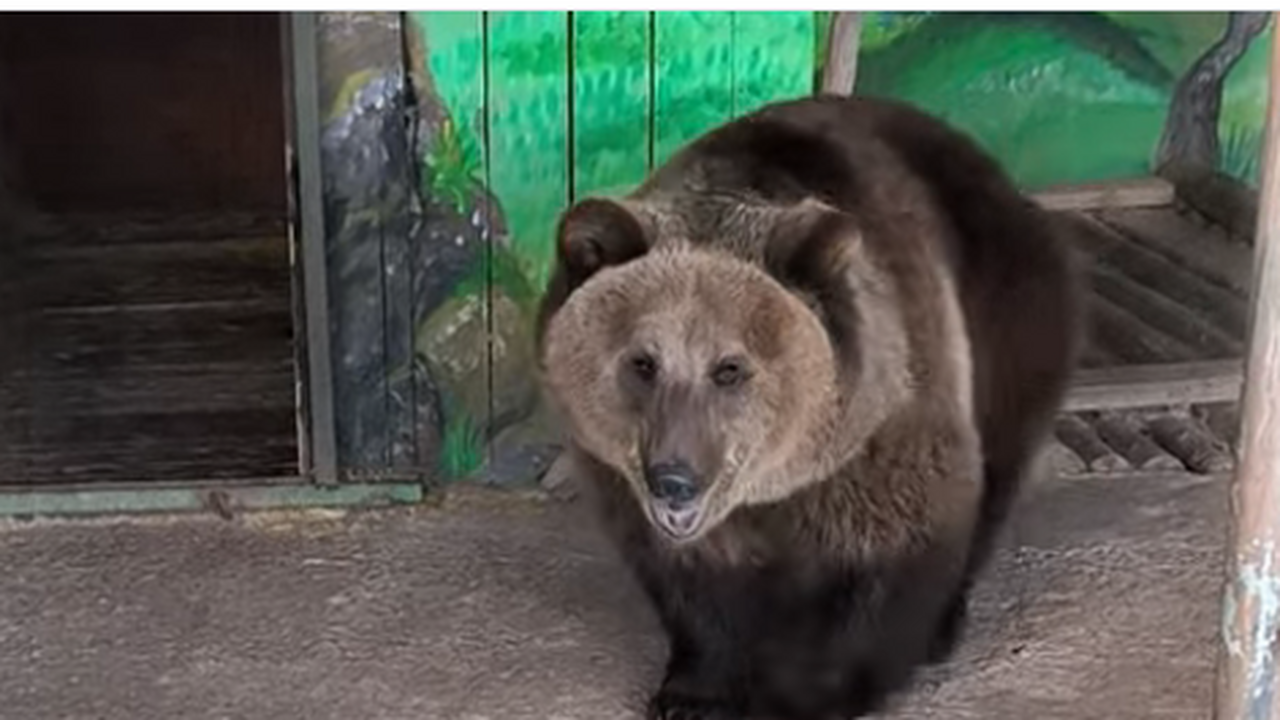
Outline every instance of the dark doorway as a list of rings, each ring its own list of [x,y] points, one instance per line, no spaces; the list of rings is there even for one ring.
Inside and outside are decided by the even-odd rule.
[[[298,471],[285,142],[285,89],[280,15],[272,13],[6,14],[0,16],[0,208],[5,218],[0,252],[0,483],[38,485],[112,481],[179,481],[295,475]]]

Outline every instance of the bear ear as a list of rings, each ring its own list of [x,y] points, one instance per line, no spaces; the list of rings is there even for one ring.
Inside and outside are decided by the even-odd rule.
[[[781,213],[774,223],[764,250],[764,262],[766,270],[783,284],[796,289],[823,295],[848,286],[847,274],[861,238],[860,230],[851,216],[818,201],[805,201]]]
[[[575,290],[597,273],[608,267],[623,264],[646,254],[652,241],[643,219],[619,202],[601,198],[587,198],[572,206],[561,216],[557,229],[556,265],[540,307],[536,324],[536,333],[539,343],[550,318]]]
[[[811,296],[816,303],[819,316],[837,349],[844,357],[845,366],[854,367],[858,353],[857,330],[859,323],[859,313],[849,272],[855,261],[857,249],[861,241],[861,231],[853,217],[832,207],[816,201],[805,201],[783,212],[774,225],[764,248],[764,263],[766,271],[784,286]]]
[[[649,249],[649,239],[640,218],[618,202],[601,198],[588,198],[574,205],[561,217],[557,231],[557,258],[571,292],[599,271],[610,266],[622,264],[641,256]]]

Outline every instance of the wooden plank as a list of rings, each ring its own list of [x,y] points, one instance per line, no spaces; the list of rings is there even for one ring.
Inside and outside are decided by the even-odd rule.
[[[486,121],[484,111],[485,91],[484,80],[486,57],[485,59],[484,13],[477,11],[427,11],[408,13],[408,20],[424,38],[426,68],[434,91],[449,113],[449,120],[460,135],[473,145],[483,168],[487,149],[483,142]]]
[[[281,33],[282,49],[287,60],[285,104],[286,119],[285,132],[287,169],[290,179],[287,189],[291,217],[290,232],[292,268],[293,310],[298,339],[295,346],[297,376],[297,429],[299,436],[299,472],[312,478],[318,485],[331,486],[337,483],[339,455],[337,436],[339,422],[335,412],[335,377],[332,343],[331,309],[325,226],[324,180],[321,119],[318,16],[315,12],[290,13]]]
[[[1073,211],[1106,208],[1167,206],[1173,203],[1175,195],[1173,184],[1164,179],[1147,177],[1049,188],[1034,193],[1030,196],[1045,209],[1053,211]]]
[[[129,368],[121,372],[94,376],[72,375],[50,378],[16,377],[0,386],[0,402],[11,418],[30,418],[59,415],[109,415],[125,413],[204,412],[229,411],[247,408],[294,407],[292,362],[286,360],[273,367],[242,363],[197,366]]]
[[[33,231],[33,237],[41,248],[50,246],[99,246],[107,244],[190,242],[269,237],[286,238],[289,232],[287,221],[279,216],[248,212],[157,212],[125,211],[124,212],[62,213],[49,220],[49,226]]]
[[[1198,355],[1194,349],[1165,333],[1143,322],[1141,318],[1125,309],[1114,304],[1101,295],[1093,295],[1088,298],[1092,340],[1127,363],[1153,364],[1196,360]]]
[[[318,106],[327,129],[342,127],[344,132],[326,132],[320,145],[323,186],[325,260],[330,313],[329,332],[334,379],[333,392],[337,457],[341,468],[387,468],[397,417],[392,405],[390,350],[401,345],[404,294],[388,292],[397,274],[410,272],[399,249],[404,220],[414,218],[414,187],[407,184],[414,150],[402,106],[403,98],[405,34],[400,12],[323,12],[318,19]]]
[[[184,302],[261,301],[288,297],[290,286],[288,247],[283,237],[213,242],[176,242],[81,248],[77,250],[49,250],[42,256],[31,257],[20,282],[23,299],[32,305],[49,308],[163,304]]]
[[[733,113],[734,61],[732,23],[728,14],[717,12],[683,12],[664,11],[655,13],[655,58],[653,140],[653,166],[661,165],[677,150],[700,135],[731,118]]]
[[[1171,364],[1122,366],[1077,372],[1064,403],[1064,410],[1076,411],[1235,401],[1239,399],[1242,379],[1242,362],[1235,359]]]
[[[1275,720],[1280,717],[1280,680],[1275,663],[1280,643],[1280,507],[1280,415],[1275,412],[1280,392],[1280,42],[1273,33],[1269,69],[1269,92],[1262,164],[1262,186],[1255,248],[1257,261],[1255,289],[1242,407],[1241,458],[1232,486],[1231,520],[1227,585],[1223,604],[1215,708],[1215,720]]]
[[[180,306],[160,313],[127,309],[98,313],[56,313],[40,315],[32,323],[39,331],[24,338],[24,367],[12,371],[12,379],[80,375],[96,376],[120,368],[176,367],[238,362],[277,365],[290,362],[292,329],[289,309],[286,303],[246,303],[229,306]]]
[[[829,31],[826,56],[820,88],[822,93],[852,95],[856,86],[857,66],[862,20],[862,13],[851,11],[832,12]]]
[[[1201,227],[1170,209],[1136,209],[1100,211],[1094,215],[1108,226],[1141,245],[1160,254],[1169,260],[1221,286],[1247,297],[1249,292],[1252,272],[1252,256],[1248,247],[1230,240],[1221,229],[1213,226]]]
[[[488,16],[488,58],[489,166],[490,190],[501,199],[512,246],[530,263],[537,288],[545,285],[553,255],[553,233],[558,216],[569,200],[568,73],[568,20],[565,12],[490,12]]]
[[[489,273],[497,246],[510,242],[510,236],[494,237],[503,222],[485,189],[491,187],[488,101],[487,15],[479,11],[434,11],[409,14],[410,22],[422,35],[422,50],[412,60],[425,64],[424,80],[434,89],[442,114],[431,128],[435,134],[425,139],[441,151],[428,155],[426,171],[442,159],[454,164],[444,176],[449,180],[439,192],[458,212],[483,219],[478,229],[471,219],[471,237],[478,250],[468,273]],[[449,438],[458,427],[485,426],[492,411],[487,384],[492,376],[492,352],[471,345],[444,350],[463,354],[472,371],[471,383],[484,386],[474,407],[456,401],[434,373],[442,357],[417,358],[409,372],[394,368],[399,377],[411,377],[415,393],[415,415],[418,465],[425,470],[453,468]],[[415,347],[422,343],[421,333],[431,326],[436,308],[429,306],[439,287],[450,288],[447,302],[456,314],[474,311],[482,325],[490,323],[492,288],[487,283],[459,292],[456,277],[436,274],[450,272],[448,263],[431,263],[431,271],[414,272],[415,322]],[[457,237],[453,231],[435,233],[430,227],[425,234],[436,242],[453,243]]]
[[[174,478],[299,473],[287,238],[249,233],[243,237],[166,235],[176,228],[186,233],[192,228],[178,215],[87,244],[66,225],[28,249],[21,302],[2,306],[4,326],[17,328],[14,352],[6,353],[0,379],[0,472],[8,482],[100,482],[122,477]],[[220,439],[218,432],[233,429],[236,436]]]
[[[1079,213],[1065,213],[1058,216],[1075,241],[1098,262],[1110,265],[1134,281],[1157,291],[1237,338],[1243,338],[1248,310],[1246,301],[1234,293],[1207,282],[1195,274],[1169,261],[1160,255],[1129,241],[1093,217]]]
[[[201,479],[285,476],[297,473],[296,441],[292,408],[285,407],[270,409],[244,409],[216,412],[166,412],[103,416],[62,416],[46,418],[25,428],[19,437],[14,431],[12,420],[7,421],[5,452],[0,454],[0,473],[8,484],[94,483],[124,480],[163,482]]]
[[[616,196],[627,192],[644,179],[648,171],[647,149],[650,145],[651,22],[649,13],[629,11],[600,11],[573,13],[572,127],[573,135],[572,200],[591,195]]]
[[[811,11],[784,12],[774,11],[738,11],[729,14],[732,23],[733,41],[733,117],[741,116],[771,102],[812,95],[815,48],[815,14]]]
[[[1243,353],[1243,343],[1186,308],[1144,285],[1134,282],[1124,274],[1104,263],[1094,263],[1091,276],[1094,293],[1140,318],[1142,322],[1195,349],[1198,359],[1208,359],[1238,357]]]

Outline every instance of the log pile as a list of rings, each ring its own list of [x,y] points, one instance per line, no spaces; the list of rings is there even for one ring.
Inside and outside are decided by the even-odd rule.
[[[1060,414],[1056,424],[1054,436],[1044,449],[1049,466],[1057,476],[1098,475],[1113,475],[1137,472],[1174,472],[1187,471],[1203,474],[1225,474],[1233,471],[1235,460],[1235,428],[1239,422],[1235,403],[1219,403],[1214,405],[1072,412]]]

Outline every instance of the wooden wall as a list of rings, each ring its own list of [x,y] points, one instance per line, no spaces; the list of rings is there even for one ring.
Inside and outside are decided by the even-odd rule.
[[[0,122],[19,188],[43,209],[88,211],[129,209],[250,210],[285,211],[284,117],[280,17],[277,13],[82,13],[34,14],[0,14]]]

